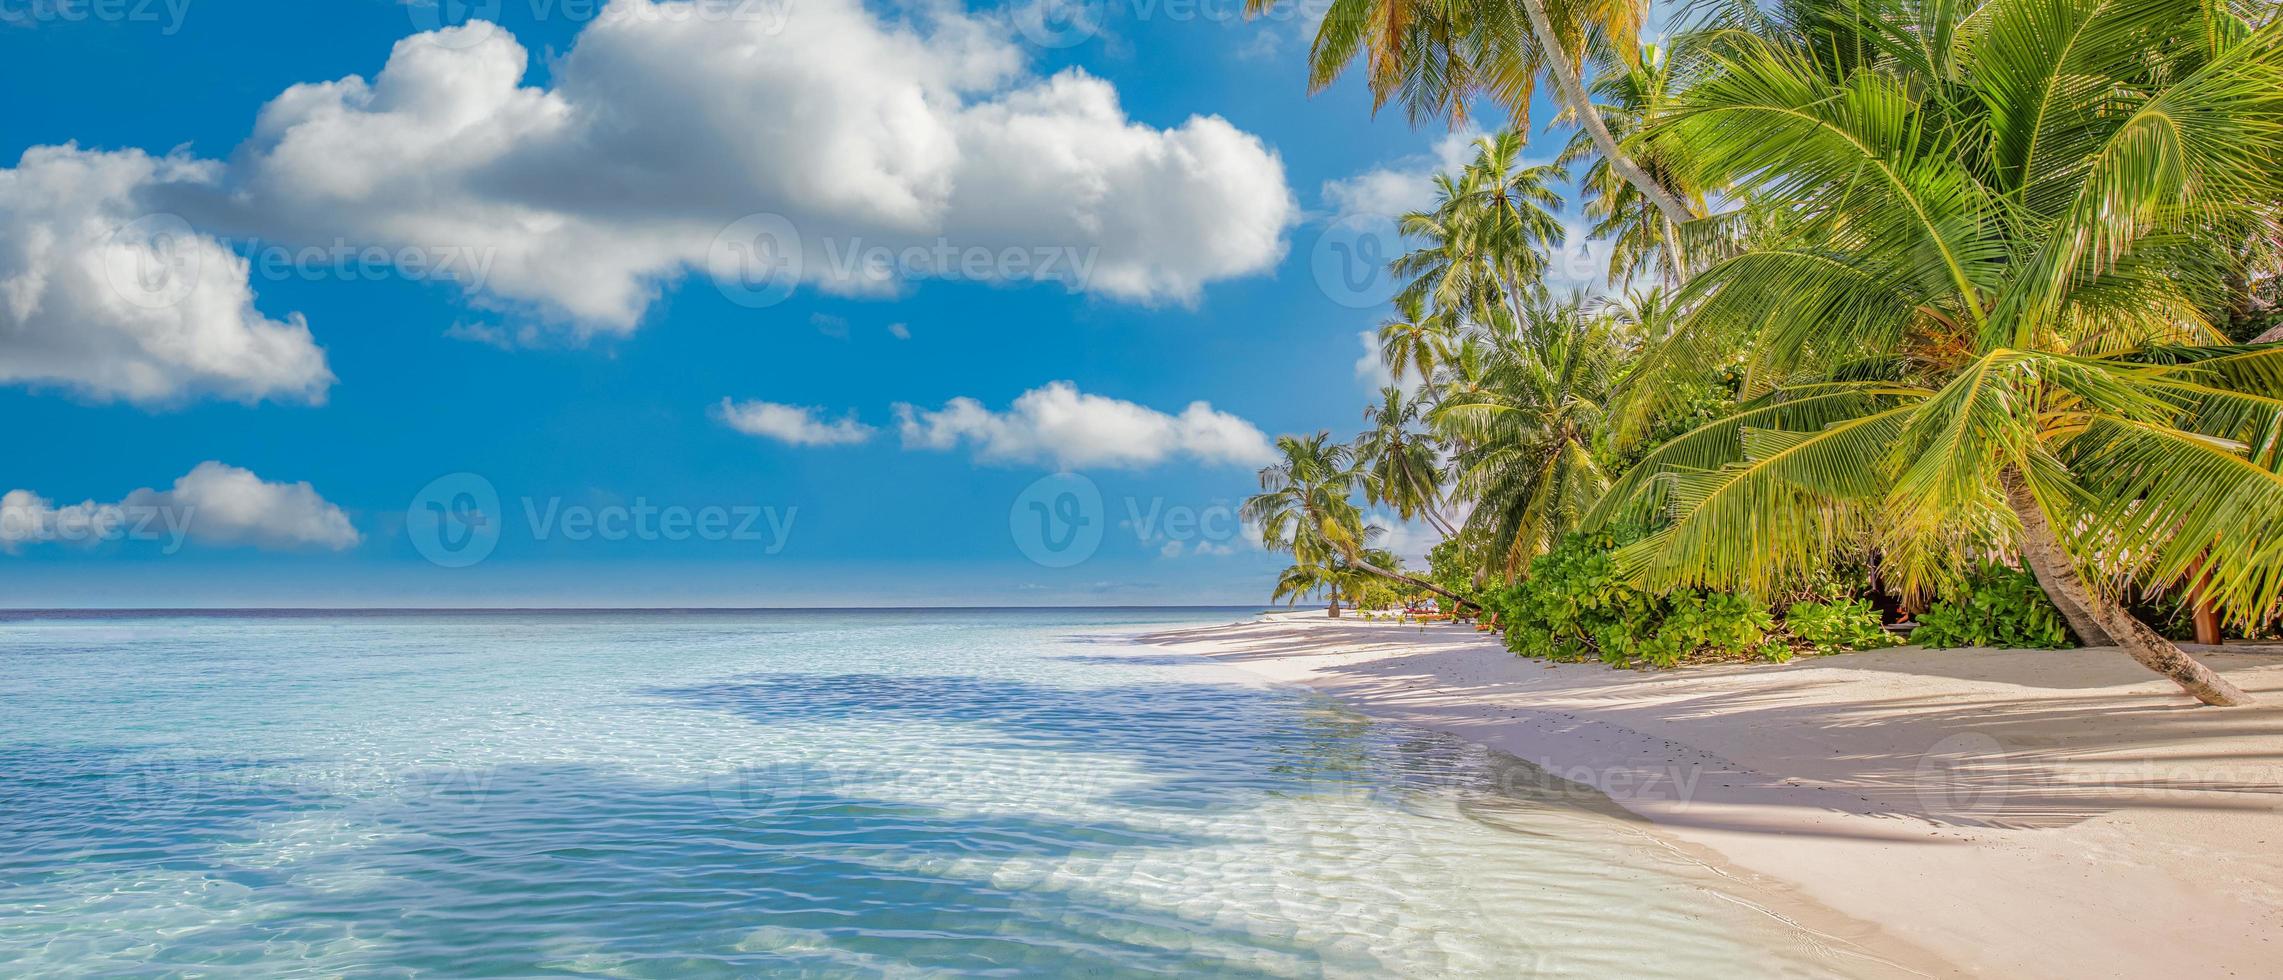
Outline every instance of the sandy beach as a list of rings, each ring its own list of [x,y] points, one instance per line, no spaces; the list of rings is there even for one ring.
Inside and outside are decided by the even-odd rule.
[[[1935,972],[2004,977],[2283,976],[2283,648],[2191,649],[2263,703],[2233,710],[2201,707],[2114,649],[2047,651],[1889,649],[1769,665],[1725,665],[1649,673],[1525,661],[1469,628],[1331,619],[1318,610],[1276,614],[1261,621],[1148,635],[1147,642],[1204,655],[1275,682],[1304,684],[1377,717],[1442,730],[1509,752],[1562,777],[1593,785],[1684,847],[1699,848],[1742,875],[1843,917],[1847,939],[1904,963],[1938,962]]]

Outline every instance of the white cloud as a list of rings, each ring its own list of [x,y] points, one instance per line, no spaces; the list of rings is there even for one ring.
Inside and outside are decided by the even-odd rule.
[[[169,541],[172,546],[187,540],[214,545],[248,545],[267,548],[311,547],[338,550],[354,547],[362,538],[341,509],[324,500],[307,482],[265,482],[249,470],[209,460],[196,466],[166,490],[139,488],[115,503],[84,502],[61,507],[29,490],[17,489],[0,496],[0,551],[15,552],[24,544],[50,541],[89,542],[134,538]]]
[[[843,292],[893,292],[910,262],[884,271],[855,261],[869,251],[951,246],[960,267],[923,271],[998,281],[1046,281],[1120,300],[1192,302],[1207,282],[1269,270],[1282,256],[1294,210],[1279,158],[1258,139],[1208,115],[1163,130],[1128,120],[1110,83],[1073,68],[1043,80],[1028,76],[1005,24],[930,4],[894,20],[855,0],[805,0],[791,17],[681,16],[688,4],[614,0],[549,72],[551,88],[522,86],[528,54],[505,30],[480,22],[400,40],[377,76],[293,86],[263,109],[236,181],[244,219],[285,237],[340,237],[397,247],[473,250],[491,258],[479,299],[569,322],[578,334],[631,331],[662,285],[693,266],[731,275],[743,267],[720,256],[717,240],[738,218],[761,211],[784,216],[792,234],[784,265],[764,271]],[[998,256],[1011,249],[1072,258],[1047,268],[1032,262],[965,267],[968,255]]]
[[[1069,382],[1055,382],[1021,394],[1005,412],[992,412],[973,398],[954,398],[938,410],[919,410],[905,403],[895,406],[905,447],[948,451],[963,443],[971,445],[977,457],[987,462],[1044,463],[1067,469],[1096,467],[1136,469],[1152,466],[1178,456],[1210,464],[1259,466],[1275,457],[1264,433],[1242,418],[1214,410],[1206,401],[1193,402],[1175,416],[1139,404],[1080,392]]]
[[[738,432],[796,446],[829,446],[858,444],[869,440],[876,430],[859,422],[854,415],[828,422],[820,419],[821,409],[755,400],[736,402],[724,397],[717,407],[716,415]]]
[[[1364,515],[1367,527],[1376,526],[1385,532],[1372,539],[1372,546],[1385,549],[1402,559],[1412,568],[1426,568],[1428,551],[1443,540],[1441,534],[1423,522],[1407,522],[1390,513],[1375,511]]]
[[[214,238],[194,232],[184,219],[156,210],[150,197],[166,188],[206,186],[216,180],[219,166],[178,156],[152,157],[140,151],[98,152],[67,146],[29,148],[13,169],[0,169],[0,383],[61,386],[95,398],[157,406],[204,394],[250,403],[266,399],[321,403],[334,378],[299,314],[275,321],[255,310],[248,263]]]
[[[1354,374],[1370,390],[1375,392],[1384,387],[1395,383],[1394,375],[1381,354],[1378,334],[1372,330],[1359,331],[1358,337],[1364,351],[1354,363]]]
[[[1409,157],[1391,165],[1378,167],[1350,177],[1324,182],[1320,195],[1337,216],[1375,216],[1392,217],[1433,207],[1435,174],[1459,170],[1476,156],[1474,141],[1484,134],[1477,130],[1463,130],[1446,134],[1436,142],[1430,153]]]
[[[888,325],[887,329],[889,334],[897,340],[907,340],[911,339],[911,333],[906,323],[900,322],[895,322]]]

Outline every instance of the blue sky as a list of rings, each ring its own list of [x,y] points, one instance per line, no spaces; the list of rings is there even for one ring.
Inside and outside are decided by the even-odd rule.
[[[0,392],[12,444],[1,471],[0,586],[13,606],[1154,604],[1261,601],[1279,560],[1246,543],[1233,518],[1268,436],[1326,428],[1351,436],[1373,383],[1356,365],[1385,283],[1338,286],[1326,258],[1383,212],[1415,194],[1446,133],[1371,111],[1357,82],[1306,95],[1303,26],[1292,18],[1242,23],[1224,5],[1115,0],[1043,20],[998,9],[799,0],[702,8],[544,0],[421,7],[376,0],[327,3],[19,1],[0,12],[0,85],[23,94],[0,128],[0,228]],[[500,22],[413,37],[472,8]],[[870,252],[898,259],[871,272],[849,259]],[[1102,530],[1066,541],[1066,517]]]

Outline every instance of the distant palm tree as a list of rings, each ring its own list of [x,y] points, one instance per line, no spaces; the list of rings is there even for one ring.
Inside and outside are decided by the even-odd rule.
[[[1393,378],[1400,382],[1408,377],[1422,381],[1433,378],[1446,359],[1460,320],[1454,311],[1426,312],[1422,297],[1398,298],[1397,305],[1398,315],[1382,322],[1378,334],[1381,358]]]
[[[1391,507],[1401,520],[1424,518],[1446,538],[1458,533],[1441,514],[1443,490],[1442,461],[1433,437],[1419,427],[1425,410],[1421,399],[1397,385],[1383,386],[1380,403],[1366,409],[1365,418],[1371,426],[1358,436],[1353,448],[1363,476],[1362,485],[1367,503]]]
[[[1468,167],[1477,199],[1472,204],[1480,246],[1506,295],[1513,301],[1543,297],[1548,255],[1565,245],[1565,230],[1556,214],[1566,203],[1550,185],[1569,178],[1560,164],[1523,165],[1522,155],[1525,141],[1518,132],[1510,130],[1478,140],[1476,157]]]
[[[1353,562],[1337,557],[1326,563],[1296,563],[1280,573],[1272,591],[1271,602],[1283,601],[1289,605],[1309,596],[1321,594],[1327,598],[1327,615],[1333,618],[1340,616],[1340,605],[1343,599],[1360,599],[1374,575]],[[1369,549],[1361,554],[1366,562],[1392,568],[1398,563],[1393,555],[1383,550]]]
[[[1381,563],[1367,546],[1371,533],[1353,499],[1361,476],[1349,447],[1332,441],[1328,432],[1319,432],[1311,436],[1280,435],[1275,444],[1281,460],[1259,471],[1262,492],[1247,499],[1240,512],[1242,519],[1260,529],[1262,544],[1271,550],[1292,553],[1297,564],[1332,567],[1340,563],[1369,574],[1438,594],[1458,603],[1466,600],[1449,590],[1398,571],[1389,563]]]
[[[1645,583],[1771,589],[1813,573],[1833,554],[1874,542],[1892,578],[1914,591],[1960,550],[2001,549],[2019,554],[2085,642],[2112,642],[2208,704],[2244,704],[2246,695],[2130,615],[2119,600],[2120,582],[2180,583],[2202,569],[2207,593],[2241,623],[2265,621],[2283,606],[2283,348],[2194,346],[2222,340],[2201,312],[2245,226],[2283,197],[2283,27],[2255,30],[2211,3],[2003,0],[1948,6],[1899,0],[1788,0],[1765,25],[1716,35],[1703,73],[1652,126],[1651,139],[1688,145],[1692,176],[1704,186],[1736,186],[1783,219],[1744,250],[1697,273],[1679,299],[1689,313],[1627,395],[1653,404],[1667,388],[1653,376],[1738,359],[1746,376],[1740,412],[1666,443],[1627,474],[1596,518],[1660,512],[1665,526],[1618,555]]]
[[[1523,140],[1510,132],[1478,139],[1476,156],[1456,174],[1435,174],[1436,200],[1434,207],[1402,216],[1398,230],[1418,245],[1391,263],[1392,272],[1406,283],[1395,297],[1400,309],[1425,308],[1445,316],[1481,321],[1498,314],[1515,315],[1522,301],[1543,296],[1547,254],[1564,244],[1564,229],[1555,214],[1565,203],[1550,184],[1567,179],[1563,169],[1552,165],[1525,166],[1521,159]]]
[[[1565,533],[1579,529],[1610,483],[1594,444],[1604,429],[1605,402],[1624,351],[1606,318],[1586,315],[1574,304],[1533,307],[1515,335],[1492,342],[1478,384],[1447,394],[1429,417],[1436,430],[1459,448],[1454,459],[1456,492],[1476,502],[1463,531],[1485,542],[1495,572],[1510,580],[1525,571],[1531,559],[1550,550]]]

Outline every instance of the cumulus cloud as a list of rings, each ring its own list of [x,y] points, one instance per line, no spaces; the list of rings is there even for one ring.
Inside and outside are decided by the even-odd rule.
[[[905,403],[894,406],[905,447],[945,451],[965,444],[971,446],[977,458],[987,462],[1042,463],[1065,469],[1100,468],[1141,469],[1178,457],[1211,464],[1257,466],[1271,461],[1275,455],[1263,433],[1249,422],[1197,400],[1175,415],[1130,402],[1081,392],[1070,382],[1055,382],[1019,395],[1005,412],[994,412],[973,398],[954,398],[938,410],[921,410]]]
[[[1473,160],[1476,153],[1475,141],[1483,135],[1479,130],[1463,130],[1443,135],[1426,155],[1416,155],[1387,166],[1376,167],[1352,176],[1324,182],[1320,195],[1337,216],[1396,216],[1433,207],[1434,199],[1433,177],[1438,173],[1455,172]]]
[[[582,333],[631,330],[662,285],[694,266],[718,278],[759,275],[851,293],[889,293],[913,275],[1059,283],[1070,290],[1141,302],[1192,302],[1207,282],[1267,270],[1282,256],[1294,209],[1277,154],[1218,117],[1197,116],[1163,130],[1127,118],[1110,83],[1073,68],[1042,80],[1029,76],[1004,24],[929,4],[898,20],[854,0],[805,0],[794,17],[677,16],[688,4],[614,0],[549,72],[550,87],[523,86],[529,55],[506,30],[478,22],[400,40],[378,75],[293,86],[266,106],[243,153],[235,200],[253,223],[398,247],[477,249],[490,260],[479,297],[565,321]],[[783,217],[754,242],[736,219],[761,212]]]
[[[1365,515],[1367,527],[1377,527],[1382,533],[1372,538],[1372,545],[1386,550],[1400,558],[1408,565],[1415,568],[1427,567],[1427,553],[1442,540],[1442,536],[1425,522],[1407,522],[1390,513],[1374,511]]]
[[[273,320],[256,310],[246,261],[219,234],[299,246],[385,251],[401,271],[463,287],[476,307],[523,322],[454,332],[488,344],[530,346],[534,322],[572,340],[633,330],[661,291],[696,268],[736,301],[764,305],[803,285],[849,294],[890,295],[923,278],[1059,285],[1073,292],[1145,304],[1195,302],[1208,283],[1273,269],[1297,212],[1276,152],[1217,116],[1194,116],[1165,128],[1129,119],[1112,84],[1074,67],[1043,79],[1033,75],[1005,17],[930,3],[892,10],[854,0],[803,0],[795,17],[779,6],[611,0],[537,85],[524,83],[531,55],[507,30],[479,21],[400,40],[377,72],[291,86],[265,105],[230,162],[51,146],[31,149],[14,170],[0,170],[0,382],[66,387],[95,397],[158,405],[194,397],[320,402],[334,379],[300,315]]]
[[[1353,365],[1354,376],[1370,390],[1375,392],[1384,387],[1395,383],[1395,377],[1382,354],[1377,331],[1366,330],[1358,332],[1358,338],[1363,350]]]
[[[875,430],[859,422],[853,414],[830,422],[820,419],[822,409],[754,400],[736,402],[724,397],[717,407],[716,414],[731,428],[744,434],[769,439],[793,446],[829,446],[858,444],[869,440]]]
[[[340,550],[355,546],[362,538],[341,509],[325,500],[306,482],[267,482],[245,469],[209,460],[199,464],[165,490],[138,488],[117,502],[86,501],[61,507],[29,490],[15,489],[0,496],[0,551],[15,552],[27,543],[108,541],[126,539],[165,540],[173,547],[186,540],[220,546],[243,545],[266,548],[316,548]]]
[[[334,378],[300,314],[274,321],[256,310],[247,262],[213,237],[197,233],[180,217],[154,209],[153,197],[170,188],[210,186],[219,176],[219,166],[178,156],[154,157],[135,150],[99,153],[68,145],[27,149],[13,169],[0,169],[0,383],[58,386],[98,399],[157,405],[204,395],[243,401],[322,402]]]

